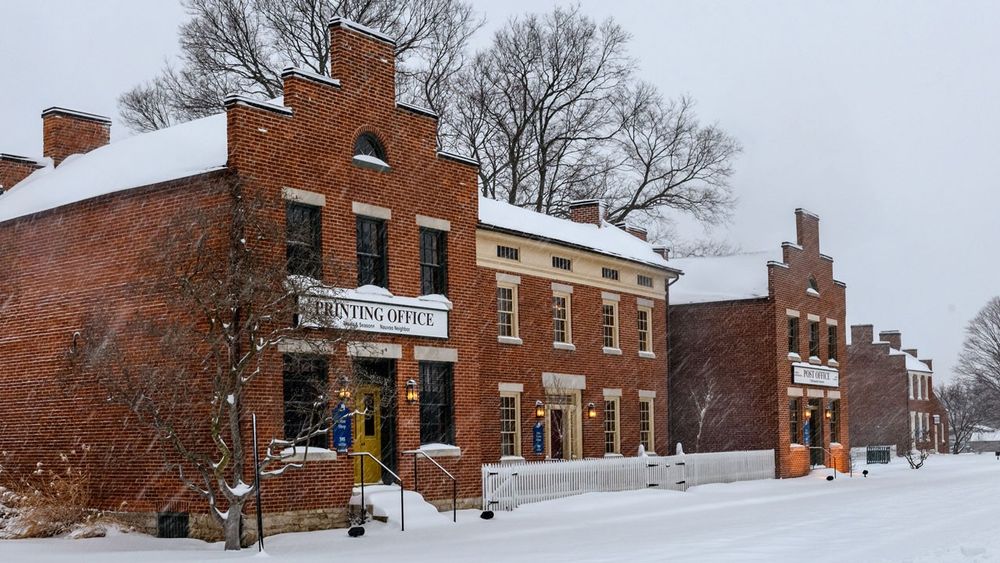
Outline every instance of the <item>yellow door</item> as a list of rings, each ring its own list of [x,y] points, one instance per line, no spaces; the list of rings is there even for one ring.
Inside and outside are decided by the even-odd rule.
[[[354,430],[354,452],[367,451],[381,461],[381,420],[380,393],[378,388],[373,386],[366,386],[359,389],[356,408],[364,413],[356,415]],[[370,483],[381,482],[381,467],[370,458],[364,460],[364,483]],[[360,483],[362,479],[362,457],[368,456],[357,456],[355,460],[355,483]]]

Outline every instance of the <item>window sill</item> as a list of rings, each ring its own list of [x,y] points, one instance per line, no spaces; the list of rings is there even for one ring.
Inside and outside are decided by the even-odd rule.
[[[410,455],[421,454],[433,458],[442,458],[461,457],[461,448],[453,445],[436,443],[434,444],[426,444],[415,450],[410,450],[402,453]]]
[[[522,345],[523,341],[521,338],[517,337],[501,336],[497,336],[498,343],[502,344],[517,345]]]
[[[622,352],[620,348],[604,347],[603,346],[602,350],[604,354],[611,355],[618,355],[618,356],[622,355]]]
[[[287,448],[280,453],[283,455],[289,455],[281,460],[284,463],[297,463],[308,462],[331,461],[336,460],[338,456],[336,451],[322,448],[308,448],[298,447],[294,449],[294,455],[292,448]]]
[[[576,351],[576,347],[574,344],[565,342],[553,342],[553,349],[572,351]]]
[[[798,354],[793,352],[789,352],[791,353],[788,353],[788,359],[791,361],[801,361],[801,356]]]
[[[638,354],[640,358],[655,359],[656,357],[655,353],[646,351],[640,351]]]
[[[386,163],[377,158],[369,157],[360,157],[356,155],[352,158],[352,162],[355,166],[372,170],[379,172],[389,172],[392,168]]]
[[[520,456],[502,456],[499,461],[502,463],[508,463],[512,464],[523,463],[526,461],[524,457]]]
[[[806,449],[806,446],[796,443],[791,443],[790,446],[791,449]]]
[[[828,359],[827,365],[831,367],[839,367],[839,365],[840,365],[838,361],[834,359],[830,359],[829,361]]]
[[[817,365],[821,365],[822,363],[819,357],[815,356],[811,356],[808,360],[810,364]]]
[[[624,458],[623,454],[619,453],[607,453],[602,457],[607,458]]]

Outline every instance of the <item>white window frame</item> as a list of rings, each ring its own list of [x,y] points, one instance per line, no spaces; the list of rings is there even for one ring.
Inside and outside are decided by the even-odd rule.
[[[645,448],[646,454],[653,454],[655,451],[655,402],[653,397],[648,397],[640,396],[639,401],[639,408],[637,412],[638,427],[639,433],[639,444],[642,445],[643,426],[642,415],[642,404],[648,405],[648,437],[647,442],[649,447]]]
[[[553,291],[553,304],[552,302],[553,312],[552,316],[553,322],[553,339],[554,347],[564,349],[576,349],[573,345],[572,320],[572,293],[563,291]],[[555,299],[560,298],[565,299],[565,340],[557,340],[555,330]]]
[[[502,343],[515,344],[520,344],[521,340],[519,334],[519,321],[518,292],[519,284],[499,281],[497,284],[497,293],[501,289],[508,289],[511,293],[511,309],[509,312],[511,316],[511,321],[510,334],[506,335],[502,334],[500,319],[500,313],[505,311],[500,311],[500,295],[495,296],[498,314],[497,317],[498,337],[498,341]]]
[[[620,340],[620,326],[619,303],[617,300],[602,299],[601,316],[602,338],[603,353],[621,355]],[[605,313],[604,308],[609,306],[612,307],[613,311],[612,320],[613,318],[612,333],[612,346],[608,346],[606,341],[604,332],[608,325],[605,324]]]
[[[653,350],[653,314],[652,307],[641,305],[637,307],[637,313],[636,317],[637,321],[637,334],[639,355],[645,357],[655,357]],[[646,319],[646,331],[645,339],[642,338],[642,332],[639,328],[638,324],[642,313],[645,313]],[[645,344],[645,350],[642,349]]]
[[[616,457],[621,455],[621,404],[620,395],[612,395],[604,394],[604,417],[602,422],[603,428],[603,433],[602,431],[604,449],[605,451],[604,455],[608,457]],[[608,426],[609,422],[613,423],[614,427],[613,432],[613,452],[607,452],[608,433],[609,435]],[[607,403],[612,403],[615,405],[614,412],[614,419],[609,421],[607,417]]]
[[[500,435],[501,459],[522,458],[521,441],[521,392],[515,391],[502,391],[499,393],[500,399]],[[503,449],[503,436],[505,433],[503,426],[504,420],[502,415],[504,410],[503,403],[503,398],[509,398],[514,400],[514,421],[513,444],[513,454],[504,454]]]

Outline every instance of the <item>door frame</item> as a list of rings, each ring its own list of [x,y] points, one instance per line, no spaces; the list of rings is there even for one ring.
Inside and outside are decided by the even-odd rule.
[[[361,442],[360,438],[365,432],[364,426],[367,421],[367,414],[357,414],[357,420],[354,426],[354,446],[353,451],[368,451],[381,460],[383,456],[382,446],[383,420],[382,390],[380,386],[369,384],[362,384],[357,387],[356,397],[362,400],[367,395],[372,394],[374,400],[372,418],[375,425],[373,438],[377,443],[378,451],[374,452],[367,449],[359,449]],[[360,456],[355,458],[354,471],[354,481],[356,486],[362,479],[367,484],[380,482],[382,470],[375,462],[369,461],[365,468],[370,475],[377,472],[379,479],[369,479],[364,475],[360,473],[361,461]],[[372,466],[377,469],[370,469]]]
[[[568,429],[569,439],[564,438],[563,443],[564,454],[568,452],[570,456],[559,459],[583,459],[582,450],[582,415],[580,407],[581,395],[580,390],[547,390],[546,395],[547,399],[545,417],[545,438],[546,446],[545,451],[546,459],[552,459],[552,426],[550,413],[554,409],[563,411],[564,425]],[[566,397],[569,401],[563,401],[561,397]]]

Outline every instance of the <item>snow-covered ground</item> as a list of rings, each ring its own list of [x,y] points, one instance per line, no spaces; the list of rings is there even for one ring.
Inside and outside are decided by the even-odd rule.
[[[500,513],[491,521],[480,520],[477,511],[461,511],[456,525],[444,514],[425,515],[407,522],[407,532],[400,532],[396,522],[368,524],[366,536],[352,539],[342,530],[279,535],[266,539],[266,555],[252,550],[224,554],[220,544],[208,544],[193,540],[169,540],[119,532],[104,538],[79,540],[61,539],[0,541],[0,561],[108,561],[113,562],[214,561],[265,558],[269,560],[305,562],[397,560],[406,561],[660,561],[1000,561],[1000,463],[991,455],[933,456],[921,470],[912,470],[898,460],[889,466],[868,466],[871,476],[825,480],[828,470],[804,478],[701,486],[685,492],[646,490],[623,493],[599,493],[524,506],[512,513]]]

